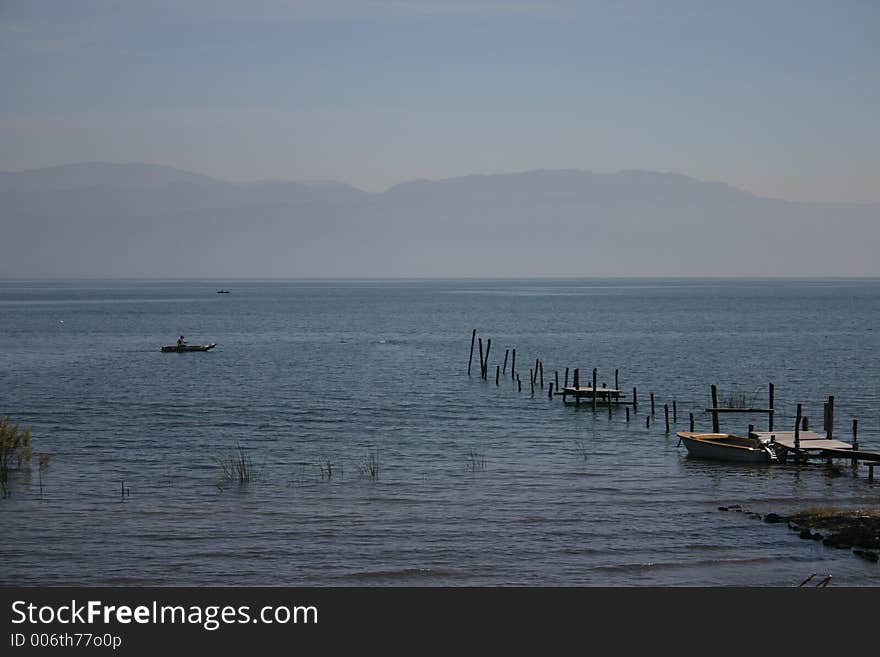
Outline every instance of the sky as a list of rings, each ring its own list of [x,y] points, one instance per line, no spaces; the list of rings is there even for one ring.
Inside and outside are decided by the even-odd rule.
[[[791,200],[879,202],[880,193],[880,4],[872,0],[659,1],[479,0],[300,0],[153,0],[139,3],[114,0],[0,0],[0,170],[11,171],[82,161],[145,162],[169,165],[231,180],[282,179],[334,179],[376,192],[403,180],[543,169],[577,168],[604,173],[627,169],[666,171],[728,183],[760,195]]]

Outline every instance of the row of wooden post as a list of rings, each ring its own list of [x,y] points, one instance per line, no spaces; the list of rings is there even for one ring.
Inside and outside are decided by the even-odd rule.
[[[479,344],[480,368],[481,376],[484,380],[488,378],[488,361],[491,345],[491,339],[487,340],[486,348],[484,353],[482,338],[477,339],[477,331],[473,328],[468,368],[468,374],[471,374],[474,349],[475,345]],[[530,384],[532,397],[536,386],[544,389],[544,374],[543,361],[536,359],[535,367],[530,369]],[[553,381],[549,383],[548,398],[552,399],[554,394],[562,394],[564,402],[569,380],[570,368],[566,367],[564,385],[560,393],[559,372],[555,372]],[[592,375],[592,387],[591,404],[595,411],[598,399],[598,368],[593,368]],[[496,365],[495,381],[496,385],[500,385],[500,375],[506,371],[510,349],[506,349],[502,366]],[[516,350],[512,349],[511,374],[512,380],[516,380],[521,393],[521,382],[519,376],[515,374]],[[580,377],[579,368],[575,368],[573,384],[574,388],[580,388]],[[637,388],[634,386],[632,405],[635,412],[638,406]],[[606,403],[609,407],[609,415],[611,412],[612,398],[610,390],[607,394]],[[654,392],[649,394],[651,399],[651,413],[655,415],[655,407]],[[619,369],[615,369],[615,390],[619,390]],[[677,421],[677,404],[673,401],[674,422]],[[614,405],[619,405],[619,399],[614,398]],[[626,413],[629,421],[629,410],[627,406]],[[576,395],[576,402],[579,403],[579,396]]]
[[[713,383],[710,388],[712,405],[711,412],[713,433],[720,433],[720,425],[719,414],[725,412],[766,412],[768,416],[768,431],[774,431],[775,395],[775,386],[771,381],[768,388],[769,406],[765,409],[722,409],[718,407],[718,399],[717,386]],[[511,380],[516,381],[519,393],[523,390],[521,380],[516,371],[516,349],[506,349],[502,366],[496,365],[495,380],[496,385],[500,385],[500,374],[506,374],[509,354],[511,357]],[[828,440],[832,440],[834,423],[834,396],[829,396],[824,406],[824,428]],[[530,368],[530,388],[533,397],[537,385],[544,390],[544,374],[543,361],[536,359],[534,368]],[[559,372],[555,371],[554,380],[549,385],[548,398],[552,399],[554,394],[561,394],[565,403],[569,380],[570,368],[565,367],[564,384],[560,393]],[[488,364],[491,347],[491,339],[487,340],[484,353],[482,338],[479,338],[480,374],[484,380],[488,380]],[[800,430],[809,431],[808,418],[802,414],[802,404],[798,404],[795,427],[795,447],[799,450],[800,440]],[[591,404],[595,412],[598,396],[598,369],[593,367]],[[471,374],[474,347],[477,342],[477,330],[473,329],[467,374]],[[650,427],[650,417],[656,414],[655,395],[650,392],[651,414],[646,417],[646,426]],[[858,419],[853,419],[853,449],[858,450]],[[670,430],[669,405],[664,403],[665,430],[668,434]],[[573,371],[573,388],[580,389],[580,370],[576,367]],[[672,424],[677,423],[677,400],[672,400]],[[633,398],[631,404],[635,413],[638,407],[637,387],[633,387]],[[695,430],[694,414],[689,413],[690,432]],[[615,390],[619,391],[619,370],[615,369]],[[610,416],[612,403],[611,394],[609,390],[606,401]],[[626,410],[627,421],[629,421],[629,409],[627,405]],[[575,395],[576,404],[580,402],[579,395]],[[750,434],[754,427],[750,424],[749,430]],[[615,398],[615,405],[620,401]]]
[[[491,348],[491,338],[487,340],[484,352],[482,337],[478,338],[476,329],[473,328],[468,366],[468,375],[471,375],[474,349],[478,345],[480,362],[480,378],[488,380],[489,357]],[[516,349],[507,348],[505,352],[502,366],[496,364],[495,381],[496,385],[500,385],[500,376],[507,373],[508,360],[511,365],[510,373],[511,381],[515,382],[519,392],[523,392],[521,379],[516,369]],[[543,390],[544,384],[543,362],[536,358],[536,367],[530,370],[530,382],[532,395],[534,395],[535,386],[539,385]]]

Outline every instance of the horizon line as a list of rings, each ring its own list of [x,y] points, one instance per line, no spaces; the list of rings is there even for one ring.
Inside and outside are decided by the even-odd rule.
[[[150,277],[115,276],[73,277],[0,277],[0,283],[15,282],[185,282],[240,282],[244,283],[267,282],[399,282],[490,281],[495,282],[522,281],[661,280],[693,280],[718,281],[729,280],[752,281],[865,281],[880,280],[880,274],[838,275],[814,274],[760,275],[731,274],[726,275],[682,274],[675,275],[653,274],[589,275],[561,275],[549,274],[526,276],[449,276],[445,277],[427,276],[351,277]]]

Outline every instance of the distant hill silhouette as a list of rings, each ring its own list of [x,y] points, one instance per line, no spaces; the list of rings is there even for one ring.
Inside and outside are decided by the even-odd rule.
[[[358,277],[711,275],[880,275],[874,248],[880,237],[880,204],[794,203],[759,197],[722,183],[701,181],[677,174],[636,171],[602,174],[578,170],[547,170],[402,182],[381,193],[369,193],[335,181],[274,181],[235,183],[159,165],[87,163],[0,174],[0,224],[6,248],[0,261],[1,277]]]
[[[96,187],[114,187],[124,189],[144,189],[173,184],[209,184],[221,182],[207,176],[165,166],[139,163],[131,164],[80,163],[16,172],[0,172],[0,192],[44,192],[69,190]]]

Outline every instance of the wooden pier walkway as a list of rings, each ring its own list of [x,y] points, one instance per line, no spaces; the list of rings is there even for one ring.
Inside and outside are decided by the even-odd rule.
[[[752,432],[749,436],[758,438],[763,442],[774,442],[789,450],[807,455],[811,454],[818,457],[830,459],[839,458],[862,461],[869,464],[880,463],[880,452],[876,452],[861,450],[856,446],[833,438],[828,439],[826,434],[809,431],[799,431],[798,441],[799,447],[795,444],[795,432],[790,432]],[[873,468],[870,476],[873,476]]]
[[[800,450],[820,450],[835,449],[852,450],[853,445],[836,439],[828,439],[826,433],[819,433],[811,431],[800,431],[799,436]],[[795,449],[795,431],[763,431],[761,432],[753,432],[751,435],[758,438],[763,442],[775,442],[789,449]]]
[[[587,386],[577,387],[571,386],[569,387],[563,387],[563,391],[554,393],[566,397],[572,397],[576,400],[583,398],[591,400],[595,397],[600,402],[609,400],[613,403],[619,403],[623,405],[625,396],[620,389]]]

